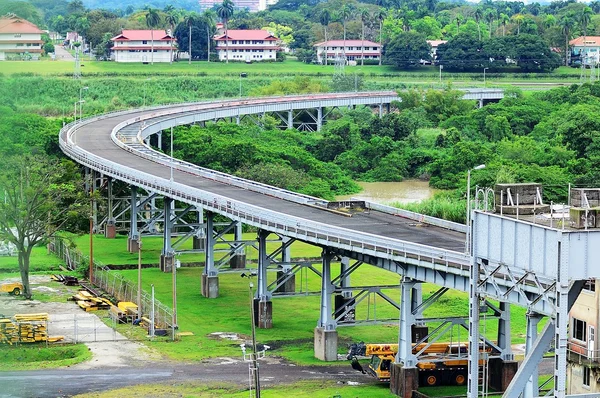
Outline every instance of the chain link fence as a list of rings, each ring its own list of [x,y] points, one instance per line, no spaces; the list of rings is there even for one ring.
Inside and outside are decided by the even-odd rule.
[[[94,260],[93,278],[90,282],[96,287],[101,289],[117,301],[121,301],[137,303],[138,290],[137,285],[125,279],[122,275],[97,261]],[[142,315],[151,319],[154,312],[154,322],[156,330],[163,329],[168,330],[172,328],[173,313],[171,308],[163,304],[157,299],[152,300],[152,294],[143,290],[141,292],[141,306],[140,310]],[[56,237],[50,242],[49,247],[51,251],[64,260],[67,266],[71,271],[81,267],[87,269],[89,266],[89,256],[84,255],[76,248],[70,246],[62,239]]]

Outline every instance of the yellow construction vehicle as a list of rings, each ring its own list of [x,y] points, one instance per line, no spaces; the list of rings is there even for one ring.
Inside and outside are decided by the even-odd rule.
[[[450,385],[463,385],[467,382],[468,360],[468,344],[464,343],[459,344],[453,343],[422,343],[418,345],[413,344],[413,354],[417,355],[418,361],[416,366],[419,371],[419,386]],[[389,382],[391,374],[390,367],[398,351],[398,344],[366,344],[361,342],[352,344],[346,359],[352,360],[352,367],[374,377],[383,382]],[[357,356],[371,356],[370,362],[365,372],[358,360]],[[486,349],[488,353],[492,349]]]
[[[18,282],[12,282],[10,283],[5,283],[0,285],[0,292],[6,292],[10,294],[15,296],[19,296],[24,289],[22,283]]]

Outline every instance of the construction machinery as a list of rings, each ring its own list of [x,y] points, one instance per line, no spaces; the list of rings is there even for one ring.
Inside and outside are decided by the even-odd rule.
[[[19,296],[24,289],[22,283],[18,282],[11,282],[9,283],[5,283],[0,285],[0,292],[6,292],[10,294],[10,295]]]
[[[452,385],[463,385],[467,382],[468,370],[468,343],[439,343],[427,343],[413,344],[413,352],[418,358],[416,366],[419,371],[419,386]],[[352,360],[352,367],[374,377],[383,382],[390,382],[390,369],[398,350],[398,344],[366,344],[361,342],[350,345],[347,359]],[[366,372],[358,361],[358,356],[371,356]],[[490,348],[483,349],[483,344],[479,351],[491,352]]]

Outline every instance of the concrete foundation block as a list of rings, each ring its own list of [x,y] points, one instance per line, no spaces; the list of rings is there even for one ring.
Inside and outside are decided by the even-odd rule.
[[[314,354],[316,358],[325,361],[337,361],[338,338],[338,334],[336,330],[326,330],[320,327],[314,328]]]
[[[404,367],[402,364],[392,363],[390,367],[391,372],[390,385],[390,392],[402,398],[412,398],[413,392],[418,390],[419,384],[418,382],[419,378],[418,368],[414,367]]]
[[[201,250],[201,251],[205,250],[205,238],[199,238],[194,236],[193,239],[193,249],[196,250]]]
[[[254,302],[255,315],[254,320],[257,327],[261,329],[269,329],[273,327],[272,318],[272,301],[260,301],[259,299],[255,299]]]
[[[129,237],[128,236],[127,244],[127,248],[130,253],[137,253],[139,250],[139,242],[137,238],[133,239]]]
[[[116,226],[113,221],[113,223],[107,222],[106,226],[105,224],[105,229],[104,234],[106,238],[110,239],[114,239],[116,236]]]
[[[171,272],[174,262],[174,257],[171,255],[165,255],[161,254],[160,259],[160,270],[164,272]]]
[[[246,254],[237,254],[233,256],[232,256],[230,260],[230,268],[233,269],[244,269],[246,266]]]
[[[287,281],[280,286],[275,290],[275,292],[280,293],[294,293],[295,291],[295,275],[291,275]],[[287,272],[283,271],[277,271],[277,279],[279,280],[284,278],[287,274]]]
[[[210,276],[203,274],[201,276],[201,293],[203,297],[210,298],[217,298],[219,293],[219,283],[218,276]]]
[[[499,358],[493,358],[489,360],[489,385],[493,390],[501,392],[506,390],[506,389],[515,375],[518,369],[518,361],[506,361]]]

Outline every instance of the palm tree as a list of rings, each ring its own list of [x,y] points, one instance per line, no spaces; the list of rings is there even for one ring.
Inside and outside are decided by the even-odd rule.
[[[160,16],[157,10],[152,8],[149,8],[146,14],[146,25],[150,28],[151,32],[151,63],[153,66],[154,45],[153,34],[153,30],[160,24],[161,20]]]
[[[192,54],[192,27],[197,23],[199,19],[198,14],[194,12],[191,12],[185,16],[183,22],[188,28],[188,54],[189,52],[188,64],[191,64]]]
[[[475,10],[474,15],[475,20],[477,24],[479,41],[481,41],[481,35],[480,22],[483,18],[483,10],[479,7],[478,6]]]
[[[229,40],[228,33],[228,22],[229,18],[233,15],[234,9],[234,5],[232,0],[223,0],[223,3],[218,6],[216,11],[218,16],[220,17],[224,24],[225,31],[226,57],[226,64],[229,60],[228,45]]]
[[[379,21],[379,33],[380,39],[379,41],[380,49],[379,66],[383,65],[382,64],[382,54],[383,56],[381,49],[383,45],[382,34],[383,34],[382,25],[383,21],[386,17],[387,13],[386,12],[383,8],[380,8],[378,12],[376,13],[376,17]]]
[[[360,17],[362,25],[361,40],[361,66],[365,65],[364,64],[364,46],[365,26],[366,24],[369,20],[371,16],[370,12],[368,8],[365,7],[360,10]]]
[[[575,20],[570,12],[561,18],[559,24],[561,31],[565,36],[565,65],[568,66],[569,44],[568,44],[571,32],[571,31],[575,25]]]
[[[463,19],[463,18],[462,14],[458,13],[458,15],[457,13],[455,19],[457,26],[457,35],[459,34],[460,30],[460,26]]]
[[[503,33],[503,37],[505,36],[506,30],[506,24],[508,23],[509,19],[508,15],[501,13],[499,17],[499,22],[502,26]]]
[[[331,19],[331,15],[328,9],[323,9],[320,14],[319,17],[320,24],[324,27],[325,49],[325,67],[327,64],[327,43],[328,39],[327,34],[327,28],[329,24]]]
[[[512,16],[512,18],[517,25],[517,35],[521,34],[520,33],[520,27],[524,20],[524,16],[521,14],[516,14]]]
[[[166,18],[166,23],[169,24],[170,28],[171,28],[170,35],[171,40],[170,41],[170,63],[174,62],[173,61],[173,37],[175,26],[179,21],[179,15],[176,11],[172,10],[170,10],[167,15]],[[166,6],[169,7],[173,7],[171,6]]]
[[[492,32],[493,21],[495,20],[496,15],[496,11],[493,9],[487,9],[485,12],[485,19],[488,21],[489,25],[489,38],[491,38]]]
[[[211,35],[211,31],[213,27],[215,22],[215,18],[216,14],[211,10],[206,10],[202,15],[202,19],[206,27],[207,41],[207,62],[210,62],[210,55]]]
[[[345,59],[346,49],[346,23],[353,15],[353,9],[349,4],[345,4],[342,8],[339,16],[342,20],[343,28],[343,53]]]
[[[587,27],[588,25],[591,21],[591,16],[593,15],[593,11],[590,7],[586,6],[581,11],[579,15],[579,22],[583,30],[584,35],[583,46],[583,52],[587,60],[587,51],[586,47],[587,33]],[[584,62],[583,58],[582,60],[582,64]]]
[[[600,1],[591,1],[589,5],[592,9],[594,13],[600,13]]]

